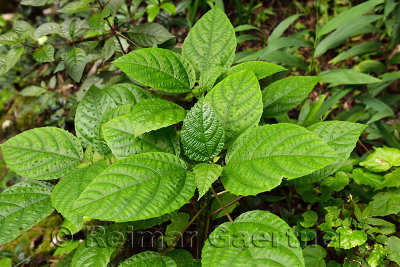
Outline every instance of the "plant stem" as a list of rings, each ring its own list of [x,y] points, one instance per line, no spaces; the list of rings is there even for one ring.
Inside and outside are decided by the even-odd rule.
[[[240,196],[240,197],[232,201],[224,206],[226,208],[238,201],[244,197],[242,196]],[[221,208],[218,209],[210,214],[211,216],[221,211],[223,209]]]
[[[212,186],[210,188],[213,194],[219,203],[221,207],[225,213],[228,219],[231,223],[235,223],[234,222],[231,217],[229,213],[227,211],[223,203]]]

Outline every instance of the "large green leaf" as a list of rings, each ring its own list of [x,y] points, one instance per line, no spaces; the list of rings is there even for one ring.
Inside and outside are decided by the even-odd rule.
[[[256,126],[259,122],[262,114],[262,97],[260,87],[257,78],[251,70],[244,70],[229,76],[216,85],[206,96],[205,100],[209,102],[224,125],[226,145],[232,142],[240,135],[249,128]]]
[[[75,225],[79,225],[83,220],[82,216],[77,214],[78,213],[73,212],[73,206],[74,202],[97,175],[103,171],[107,166],[106,162],[103,160],[98,162],[92,166],[88,166],[84,168],[79,169],[69,174],[60,180],[54,189],[51,194],[51,199],[53,207],[67,219]]]
[[[135,105],[132,111],[132,121],[133,127],[136,137],[144,133],[148,132],[169,126],[177,123],[183,120],[186,115],[186,111],[181,107],[173,102],[162,99],[156,98],[151,98],[142,101]]]
[[[137,254],[126,260],[119,265],[119,267],[129,267],[133,266],[148,267],[175,267],[177,266],[174,260],[171,258],[167,256],[162,256],[158,253],[151,251],[147,251]]]
[[[264,61],[248,61],[250,62],[245,62],[232,67],[227,71],[227,76],[231,75],[238,72],[242,70],[249,69],[253,71],[256,76],[259,80],[269,76],[276,73],[286,70],[285,68],[275,64]]]
[[[189,92],[193,86],[195,81],[195,73],[193,68],[187,60],[180,55],[169,50],[158,48],[148,48],[136,50],[115,60],[113,63],[131,78],[147,86],[153,87],[160,90],[173,93],[180,93]]]
[[[264,111],[263,116],[268,118],[272,118],[286,113],[301,103],[308,95],[316,85],[320,79],[318,77],[304,76],[293,76],[276,81],[271,84],[265,88],[262,92]]]
[[[160,24],[151,22],[149,23],[145,23],[138,25],[134,27],[128,32],[128,36],[137,44],[143,47],[151,47],[155,45],[161,44],[175,37],[175,36],[168,32],[166,28]]]
[[[338,160],[331,164],[306,176],[300,178],[296,180],[296,183],[310,183],[318,181],[332,174],[339,169],[348,158],[356,145],[359,137],[367,126],[367,125],[360,124],[342,121],[328,121],[324,122],[319,122],[306,128],[311,131],[323,139],[338,155]]]
[[[235,194],[242,195],[254,195],[258,193],[270,190],[279,185],[283,177],[290,179],[301,177],[326,166],[334,162],[338,156],[330,146],[318,136],[303,127],[292,124],[283,123],[261,126],[246,132],[237,139],[228,151],[226,158],[227,165],[223,169],[222,181],[226,189]]]
[[[376,195],[373,197],[373,201],[370,202],[371,212],[370,216],[386,216],[392,214],[396,214],[400,212],[400,190],[398,189],[390,189],[386,192],[381,192]]]
[[[132,115],[125,115],[116,118],[103,125],[103,131],[104,137],[113,154],[119,159],[128,157],[134,154],[149,152],[167,152],[172,154],[179,155],[180,151],[180,147],[179,140],[175,131],[172,127],[164,128],[137,136],[135,135]]]
[[[114,100],[116,103],[118,105],[135,104],[139,102],[144,99],[152,97],[150,93],[142,88],[132,83],[118,83],[120,84],[115,84],[111,86],[104,89],[105,93],[109,94]]]
[[[96,150],[102,153],[106,151],[107,149],[101,134],[101,130],[98,126],[100,125],[103,115],[109,110],[117,106],[113,98],[103,90],[99,89],[97,86],[92,85],[80,102],[76,111],[75,120],[75,128],[77,136],[81,141],[84,147],[87,147],[92,144]]]
[[[119,222],[141,220],[156,217],[173,211],[179,208],[187,202],[193,195],[195,188],[195,182],[192,174],[186,171],[186,166],[184,162],[175,156],[171,154],[160,152],[151,152],[134,155],[118,161],[110,166],[94,179],[79,197],[74,206],[77,212],[88,217],[108,221],[114,221]]]
[[[50,62],[54,61],[54,48],[52,45],[48,44],[33,52],[33,58],[37,61],[42,63],[46,62]]]
[[[199,192],[199,199],[208,191],[212,184],[212,183],[216,181],[221,174],[222,172],[222,167],[219,165],[213,164],[201,163],[194,166],[193,171],[195,179],[196,184]]]
[[[332,86],[342,84],[363,84],[378,83],[383,81],[370,75],[358,72],[358,71],[351,69],[333,69],[335,70],[330,70],[319,73],[318,76],[321,77],[321,82],[326,83],[330,83]]]
[[[22,176],[42,180],[47,180],[59,178],[67,174],[79,164],[83,156],[82,148],[79,141],[71,134],[65,130],[53,127],[43,127],[26,131],[8,140],[1,145],[2,151],[5,161],[11,170]]]
[[[81,79],[83,74],[84,69],[87,63],[87,57],[85,51],[80,48],[74,47],[67,55],[64,60],[65,68],[70,77],[76,82],[80,82]]]
[[[301,248],[296,236],[291,228],[279,217],[267,211],[256,210],[241,214],[233,223],[228,222],[221,225],[214,230],[209,237],[202,251],[202,266],[294,266],[305,267]]]
[[[23,232],[28,230],[33,226],[44,218],[52,213],[53,209],[50,198],[52,186],[48,183],[32,180],[19,183],[8,188],[0,194],[0,246],[8,242],[13,240]]]
[[[206,161],[218,155],[221,151],[223,149],[225,137],[223,125],[220,120],[216,115],[211,105],[207,101],[201,98],[190,111],[185,118],[181,133],[181,140],[185,153],[190,159],[198,161]]]
[[[190,61],[197,71],[203,72],[215,66],[220,66],[227,68],[231,66],[234,58],[236,47],[236,38],[234,29],[225,13],[216,5],[216,6],[204,15],[195,25],[190,31],[182,46],[182,55]]]
[[[23,54],[24,50],[24,47],[14,47],[5,54],[0,54],[0,75],[2,75],[6,73],[15,66]]]

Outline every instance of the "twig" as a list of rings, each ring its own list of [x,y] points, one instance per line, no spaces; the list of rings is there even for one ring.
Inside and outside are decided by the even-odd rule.
[[[217,193],[218,196],[228,192],[228,190],[224,190],[222,191]]]
[[[233,204],[239,200],[243,198],[243,196],[240,196],[240,197],[225,205],[224,207],[226,208]],[[211,216],[221,211],[223,209],[221,208],[218,209],[210,214]]]
[[[370,152],[363,143],[359,140],[358,139],[358,143],[365,149],[368,154],[370,154]]]
[[[210,188],[213,194],[219,203],[221,207],[225,213],[225,214],[230,222],[233,223],[235,222],[233,220],[225,208],[225,207],[223,203],[212,186]]]
[[[117,32],[117,36],[118,35],[122,37],[133,44],[133,45],[138,46],[137,44],[125,36],[120,33],[121,32]]]

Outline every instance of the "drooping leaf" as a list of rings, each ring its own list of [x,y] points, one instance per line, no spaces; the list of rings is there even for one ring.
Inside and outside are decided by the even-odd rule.
[[[47,180],[59,178],[67,174],[79,164],[83,156],[82,148],[78,139],[65,130],[53,127],[43,127],[29,130],[9,139],[1,145],[2,151],[5,161],[10,168],[18,174],[25,177],[41,180]]]
[[[173,259],[167,256],[160,256],[160,254],[152,251],[146,251],[135,255],[121,263],[119,266],[120,267],[140,266],[147,267],[155,267],[153,266],[162,267],[175,267],[177,266]]]
[[[340,168],[349,157],[355,147],[359,137],[367,126],[366,125],[342,121],[327,121],[314,124],[306,128],[323,139],[339,156],[336,162],[329,165],[306,176],[300,178],[296,180],[296,183],[306,184],[316,182],[332,174]]]
[[[132,110],[132,122],[134,131],[136,137],[144,133],[148,132],[169,126],[177,123],[183,120],[186,115],[186,111],[181,107],[173,102],[158,98],[149,98],[151,99],[146,99],[136,104]]]
[[[33,180],[29,180],[14,185],[8,188],[0,194],[0,246],[15,239],[23,232],[28,230],[37,223],[52,213],[53,209],[50,198],[52,188],[52,184]]]
[[[256,76],[258,80],[262,79],[276,73],[286,70],[285,68],[275,64],[264,61],[248,61],[250,62],[245,62],[232,67],[226,72],[227,76],[231,75],[238,72],[242,70],[249,69],[253,71]]]
[[[130,83],[118,83],[120,84],[115,84],[111,86],[104,89],[104,92],[110,95],[116,103],[118,105],[136,104],[137,103],[144,99],[152,97],[152,96],[149,92],[138,86],[134,84]]]
[[[195,180],[199,193],[199,199],[208,191],[212,184],[212,183],[216,181],[221,174],[222,172],[222,167],[219,165],[209,164],[205,163],[201,163],[194,166],[193,171],[194,176]]]
[[[182,93],[190,91],[194,84],[195,80],[195,73],[193,68],[190,64],[184,57],[169,50],[158,48],[148,48],[136,50],[115,60],[113,63],[131,78],[147,86],[153,87],[160,90],[173,93]]]
[[[210,235],[202,251],[202,266],[295,266],[304,267],[304,261],[300,245],[292,229],[279,217],[267,211],[256,210],[241,214],[233,223],[227,222],[217,227]]]
[[[280,184],[283,177],[290,179],[301,177],[326,166],[337,160],[338,156],[330,146],[318,136],[303,127],[292,124],[284,123],[268,125],[255,128],[246,132],[237,139],[229,149],[226,158],[227,165],[223,168],[222,181],[226,189],[235,194],[242,195],[255,195],[261,192],[268,191],[274,188]]]
[[[100,89],[93,85],[92,85],[80,102],[76,111],[75,120],[75,128],[77,136],[80,140],[85,148],[92,144],[94,149],[102,153],[106,151],[107,149],[101,134],[101,130],[98,126],[100,125],[103,115],[109,110],[117,106],[112,97],[103,90]]]
[[[76,82],[80,82],[81,79],[83,74],[84,69],[87,63],[86,53],[80,48],[74,47],[67,55],[64,60],[65,67],[67,72],[72,79]]]
[[[50,62],[54,61],[54,48],[52,45],[48,44],[33,52],[33,58],[38,62],[44,63],[46,62]]]
[[[236,38],[234,29],[228,18],[225,14],[219,7],[216,6],[206,13],[195,25],[190,31],[183,44],[182,49],[182,55],[187,58],[196,70],[200,72],[203,72],[213,67],[218,66],[226,68],[230,67],[234,58],[236,47]]]
[[[79,169],[67,175],[60,180],[54,189],[51,194],[51,199],[53,207],[67,219],[75,225],[79,225],[83,220],[82,216],[78,214],[73,211],[73,205],[75,200],[79,198],[80,195],[86,187],[90,184],[93,179],[105,169],[107,165],[105,161],[99,161],[92,166],[88,166],[84,168]]]
[[[241,134],[246,130],[257,125],[261,117],[262,111],[262,96],[257,78],[251,70],[244,70],[229,76],[216,85],[207,95],[205,98],[212,106],[215,112],[224,125],[225,135],[225,143],[228,144],[232,142]]]
[[[158,45],[176,37],[169,32],[168,32],[166,28],[160,24],[151,22],[150,23],[146,23],[138,25],[132,28],[128,33],[129,38],[140,46],[145,47],[153,47],[154,45]]]
[[[395,148],[384,147],[382,148],[376,148],[374,152],[367,157],[364,161],[360,162],[360,166],[362,166],[373,172],[382,172],[388,170],[393,167],[396,166],[400,166],[400,150]]]
[[[134,155],[116,162],[110,166],[94,179],[84,191],[74,205],[77,212],[88,217],[108,221],[114,221],[119,222],[141,220],[156,217],[173,211],[179,208],[187,202],[193,195],[195,188],[195,182],[192,174],[186,171],[186,166],[184,162],[175,156],[171,154],[160,152],[151,152]]]
[[[225,137],[224,129],[223,125],[210,104],[202,98],[195,105],[190,111],[185,118],[181,133],[181,140],[185,153],[190,159],[198,161],[206,161],[218,155],[221,151],[223,149]]]
[[[262,92],[264,110],[263,117],[272,118],[284,114],[298,105],[304,100],[316,85],[320,79],[318,77],[304,76],[293,76],[276,81],[271,84],[265,88]]]
[[[179,140],[175,130],[171,127],[164,128],[137,136],[134,131],[134,127],[132,117],[132,115],[126,115],[115,118],[103,125],[103,132],[105,139],[113,154],[119,159],[128,157],[134,154],[149,152],[165,152],[177,155],[179,155],[180,149]]]

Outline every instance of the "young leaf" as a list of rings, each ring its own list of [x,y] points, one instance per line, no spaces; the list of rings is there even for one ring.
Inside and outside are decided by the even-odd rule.
[[[94,164],[94,165],[79,169],[69,174],[60,180],[54,189],[51,194],[51,199],[53,207],[67,219],[75,225],[79,225],[83,220],[82,216],[78,214],[73,211],[73,205],[76,199],[78,199],[80,195],[87,186],[91,183],[93,179],[105,169],[107,165],[105,161],[103,160]]]
[[[208,191],[211,186],[218,178],[221,175],[222,171],[222,167],[219,165],[209,164],[205,163],[201,163],[194,166],[193,171],[194,176],[195,180],[199,193],[199,199]]]
[[[160,256],[160,254],[152,251],[146,251],[135,255],[121,263],[118,267],[142,266],[146,266],[169,267],[175,267],[177,266],[174,260],[171,258],[167,256]]]
[[[202,266],[294,266],[305,267],[301,248],[296,236],[291,228],[279,217],[267,211],[256,210],[241,214],[233,223],[228,222],[220,225],[211,233],[202,251]]]
[[[96,151],[103,152],[107,150],[104,140],[102,140],[101,130],[99,127],[102,118],[105,113],[112,108],[116,107],[116,104],[109,94],[93,85],[92,85],[80,102],[76,111],[75,120],[75,128],[77,136],[81,141],[84,147],[87,147],[91,144],[93,144]]]
[[[18,174],[25,177],[41,180],[47,180],[59,178],[67,174],[79,164],[83,156],[82,148],[78,139],[68,132],[62,129],[53,127],[44,127],[28,130],[8,140],[1,145],[3,155],[5,161],[10,168]]]
[[[205,98],[212,106],[215,112],[224,125],[225,135],[225,143],[228,144],[232,142],[247,129],[255,126],[259,123],[262,112],[262,97],[260,87],[257,78],[251,70],[244,70],[229,76],[216,85],[207,95]]]
[[[177,123],[183,120],[186,116],[186,112],[183,108],[176,104],[172,102],[163,99],[157,98],[150,98],[142,101],[135,105],[132,111],[133,116],[132,121],[134,131],[136,137],[144,133],[148,132],[169,126]]]
[[[231,66],[234,58],[236,47],[236,38],[234,29],[228,18],[225,14],[219,7],[216,6],[206,13],[195,25],[190,31],[183,44],[182,49],[182,55],[187,58],[197,71],[202,72],[216,66],[227,68]]]
[[[44,46],[37,50],[33,53],[33,57],[36,61],[41,63],[50,62],[54,61],[54,48],[52,45],[48,44]]]
[[[362,124],[340,121],[327,121],[314,124],[306,128],[323,139],[339,156],[336,162],[329,165],[306,176],[300,178],[296,180],[296,183],[311,183],[316,182],[332,174],[340,168],[349,157],[355,146],[359,138],[359,137],[367,126]]]
[[[329,83],[333,86],[341,84],[361,84],[378,83],[383,81],[370,75],[358,72],[358,71],[351,69],[333,69],[335,70],[330,70],[319,73],[318,75],[321,79],[320,81],[324,83]]]
[[[173,211],[179,208],[187,202],[193,195],[195,188],[195,182],[192,174],[186,171],[186,166],[184,162],[175,156],[171,154],[160,152],[150,152],[134,155],[116,162],[110,166],[94,179],[91,184],[87,187],[75,203],[74,206],[77,212],[88,217],[108,221],[120,222],[141,220],[156,217]]]
[[[189,92],[194,85],[195,79],[195,73],[193,68],[187,60],[180,55],[168,50],[159,48],[148,48],[136,50],[115,60],[113,63],[131,78],[147,86],[153,87],[160,90],[173,93],[180,93]]]
[[[137,103],[144,99],[152,97],[152,96],[149,92],[138,86],[134,84],[130,83],[118,83],[120,84],[115,84],[111,86],[104,89],[105,93],[111,96],[111,97],[116,103],[118,105],[136,104]]]
[[[273,74],[286,70],[285,68],[275,64],[263,61],[248,61],[250,62],[245,62],[232,67],[227,71],[227,76],[231,75],[238,72],[242,70],[249,69],[253,71],[256,76],[258,80],[260,80]]]
[[[51,204],[50,197],[52,185],[48,183],[33,180],[29,180],[13,185],[0,193],[0,229],[0,246],[15,239],[23,232],[28,230],[37,223],[52,213],[54,209]]]
[[[246,132],[237,139],[229,149],[226,158],[227,165],[223,168],[222,181],[226,189],[235,194],[242,195],[255,195],[261,192],[268,191],[274,188],[280,184],[283,176],[292,179],[300,177],[322,168],[334,162],[338,156],[330,146],[318,136],[303,127],[292,124],[284,123],[261,126]]]
[[[132,28],[128,33],[128,35],[132,41],[139,45],[143,47],[152,47],[163,43],[175,37],[175,36],[168,32],[166,28],[160,24],[149,22],[151,23],[146,23],[138,25]]]
[[[182,145],[186,155],[191,159],[197,161],[206,161],[218,155],[221,151],[223,149],[225,137],[224,129],[223,125],[215,113],[211,105],[206,101],[202,97],[189,112],[184,120],[184,122],[181,133],[181,137]]]
[[[262,92],[264,110],[263,117],[271,118],[279,116],[284,114],[292,109],[301,103],[308,95],[316,85],[320,79],[318,77],[306,76],[294,76],[292,77],[288,77],[274,82],[265,88]]]
[[[87,63],[86,53],[82,49],[75,47],[74,47],[66,56],[64,61],[66,70],[69,75],[74,81],[78,82],[81,80],[83,73],[85,67]]]
[[[177,155],[178,156],[180,152],[180,146],[178,137],[175,130],[171,127],[164,128],[137,136],[135,135],[132,115],[125,115],[113,119],[102,126],[104,137],[113,154],[119,159],[128,157],[134,154],[149,152],[165,152]]]

